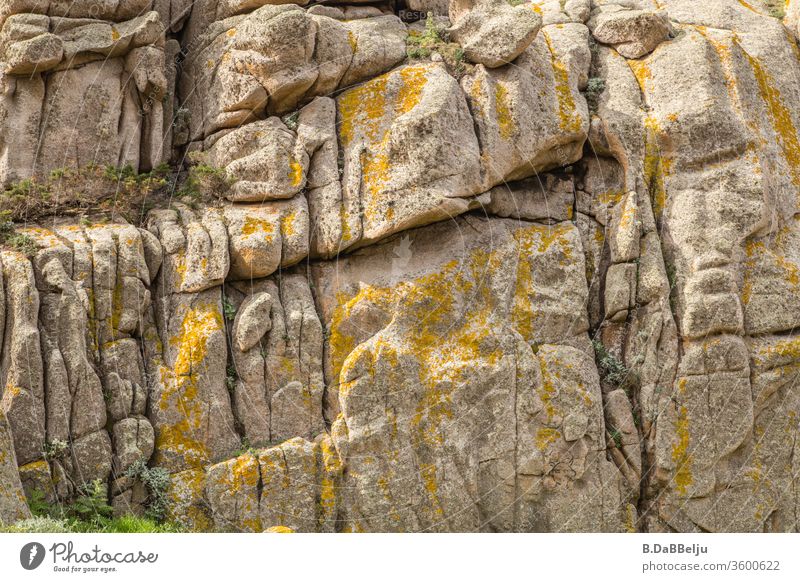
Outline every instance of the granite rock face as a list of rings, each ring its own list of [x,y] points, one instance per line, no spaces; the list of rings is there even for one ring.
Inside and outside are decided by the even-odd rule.
[[[170,519],[202,531],[493,531],[791,532],[799,530],[800,337],[800,142],[798,2],[788,1],[783,22],[770,2],[652,0],[414,1],[408,8],[436,14],[429,25],[401,22],[390,3],[343,2],[306,8],[306,2],[139,0],[132,2],[17,2],[0,7],[0,179],[10,200],[42,195],[23,181],[93,164],[145,172],[165,162],[175,171],[176,185],[137,219],[73,218],[77,211],[0,228],[0,525],[29,517],[25,497],[70,504],[89,483],[100,483],[116,513],[146,514],[158,495]],[[184,180],[188,167],[219,179],[219,188]],[[149,476],[155,468],[170,476],[157,493]]]

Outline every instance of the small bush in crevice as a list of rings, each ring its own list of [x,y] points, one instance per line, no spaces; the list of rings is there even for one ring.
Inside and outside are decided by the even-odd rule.
[[[233,364],[229,364],[226,368],[226,386],[232,397],[234,393],[238,376],[235,366]]]
[[[55,440],[45,443],[43,450],[43,458],[48,461],[63,457],[67,452],[69,448],[69,443],[59,439],[53,439]]]
[[[195,207],[202,203],[210,203],[222,198],[230,187],[230,182],[224,169],[210,166],[204,163],[198,163],[191,166],[176,194],[177,198],[191,206]]]
[[[147,517],[157,522],[162,522],[166,516],[168,502],[167,497],[167,492],[170,482],[170,474],[166,469],[159,467],[148,467],[146,463],[143,459],[137,459],[128,469],[125,474],[128,477],[139,479],[147,489],[148,495],[146,513]]]
[[[590,77],[585,90],[585,96],[590,113],[595,114],[598,108],[598,99],[605,89],[605,80],[599,77]]]
[[[619,430],[612,426],[609,426],[610,430],[608,432],[610,438],[614,445],[618,449],[622,449],[623,444],[622,441],[622,434]]]
[[[623,389],[630,396],[634,385],[637,379],[636,374],[625,366],[626,365],[613,354],[609,352],[599,340],[592,340],[596,360],[602,381],[614,387]]]
[[[226,320],[233,321],[235,318],[237,310],[235,306],[228,296],[223,294],[222,298],[222,302],[223,314]]]
[[[410,30],[407,39],[407,56],[411,59],[425,59],[431,57],[434,53],[438,53],[451,72],[458,76],[465,73],[464,52],[460,45],[451,41],[445,27],[437,23],[435,17],[429,12],[425,21],[425,31]]]

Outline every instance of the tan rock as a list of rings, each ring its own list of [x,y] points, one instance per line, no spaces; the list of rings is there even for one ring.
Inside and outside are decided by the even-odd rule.
[[[461,45],[465,55],[471,62],[483,64],[487,67],[494,68],[510,63],[528,47],[536,36],[542,24],[541,16],[526,6],[512,6],[503,0],[450,0],[450,18],[453,24],[448,31],[453,40]]]
[[[28,507],[17,467],[16,456],[14,450],[14,444],[8,423],[1,407],[0,410],[0,525],[7,525],[31,516],[30,511]]]

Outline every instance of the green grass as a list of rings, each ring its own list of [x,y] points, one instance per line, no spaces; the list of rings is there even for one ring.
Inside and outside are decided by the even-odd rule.
[[[78,488],[77,496],[70,503],[50,503],[42,492],[35,490],[28,495],[28,504],[33,517],[0,529],[0,532],[43,533],[170,533],[183,531],[179,525],[165,520],[166,510],[166,493],[170,478],[169,473],[163,468],[150,468],[141,460],[133,464],[126,472],[126,476],[138,479],[144,484],[149,493],[144,516],[125,515],[121,516],[114,516],[114,510],[108,503],[108,485],[99,479],[84,484]]]
[[[179,533],[185,530],[173,523],[159,523],[147,518],[132,516],[124,516],[105,520],[101,522],[89,522],[76,519],[58,518],[43,516],[36,516],[0,529],[0,533]]]

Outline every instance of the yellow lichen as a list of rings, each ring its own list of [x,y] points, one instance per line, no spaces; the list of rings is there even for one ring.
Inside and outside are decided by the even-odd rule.
[[[495,82],[495,106],[497,113],[497,120],[501,139],[508,140],[514,135],[515,127],[514,121],[509,106],[507,90],[501,82]]]
[[[297,213],[296,211],[292,211],[282,217],[280,227],[281,233],[283,237],[291,237],[296,235],[298,231],[296,227]]]
[[[271,240],[275,229],[274,225],[265,219],[250,215],[245,217],[241,232],[245,236],[250,236],[256,234],[263,234],[267,240]]]
[[[690,438],[688,412],[685,406],[681,406],[675,426],[677,442],[673,444],[672,451],[672,459],[676,466],[674,479],[678,493],[681,495],[686,495],[688,488],[693,482],[693,478],[691,470],[693,461],[692,456],[689,452]]]
[[[536,448],[541,451],[545,451],[549,445],[557,441],[561,437],[561,433],[553,428],[546,427],[538,429],[535,441]]]
[[[569,78],[569,74],[567,68],[564,64],[557,56],[550,37],[546,31],[542,29],[541,33],[545,40],[550,53],[559,113],[560,126],[562,130],[570,132],[578,132],[581,128],[581,117],[577,110]]]
[[[766,107],[771,124],[795,185],[800,187],[800,139],[792,118],[792,114],[785,104],[784,99],[771,76],[764,68],[758,59],[745,51],[734,34],[733,40],[742,50],[752,69],[758,85],[760,95]]]

